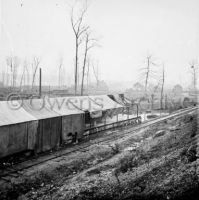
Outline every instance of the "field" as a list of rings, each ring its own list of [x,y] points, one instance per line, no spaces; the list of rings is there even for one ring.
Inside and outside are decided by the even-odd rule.
[[[14,178],[11,184],[1,186],[1,190],[0,195],[1,199],[65,199],[69,200],[76,199],[126,199],[192,199],[196,199],[199,194],[199,186],[198,177],[196,172],[197,166],[197,117],[196,112],[188,115],[163,122],[157,125],[145,128],[140,131],[126,134],[125,137],[108,141],[93,145],[82,151],[60,158],[55,161],[50,161],[32,170],[24,171],[20,178]]]

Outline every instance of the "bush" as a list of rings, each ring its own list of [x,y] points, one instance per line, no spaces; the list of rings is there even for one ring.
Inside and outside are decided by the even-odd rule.
[[[196,145],[192,145],[187,149],[188,148],[184,149],[183,150],[180,154],[182,160],[184,160],[188,162],[193,162],[197,159],[196,155],[197,153],[196,149]]]
[[[127,172],[127,171],[132,169],[138,166],[138,157],[131,155],[127,156],[126,156],[120,160],[119,164],[116,170],[119,174],[120,172],[123,173]]]
[[[112,150],[113,154],[114,155],[119,153],[120,151],[120,147],[118,143],[116,143],[112,146],[110,146]]]

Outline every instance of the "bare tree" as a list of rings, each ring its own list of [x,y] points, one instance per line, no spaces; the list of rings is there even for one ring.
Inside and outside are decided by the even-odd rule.
[[[160,86],[160,82],[152,89],[150,97],[151,97],[150,102],[151,100],[151,108],[153,111],[154,107],[154,101],[156,100],[155,95],[158,90],[159,86]]]
[[[32,67],[32,89],[33,89],[35,81],[36,74],[40,63],[41,61],[41,59],[40,58],[35,56],[34,58],[33,56]]]
[[[160,104],[160,108],[163,109],[163,94],[164,90],[165,76],[165,72],[164,65],[163,63],[162,74],[161,87],[161,93]]]
[[[59,65],[58,63],[59,71],[59,83],[58,81],[59,88],[61,88],[62,82],[62,72],[63,62],[63,58],[62,55],[59,59]]]
[[[13,69],[13,64],[14,66],[13,61],[14,63],[13,58],[12,56],[8,56],[6,59],[6,61],[8,68],[7,67],[8,71],[8,77],[9,75],[9,70],[10,72],[10,85],[13,86],[13,75],[12,77]],[[9,80],[8,83],[9,85]]]
[[[29,86],[30,84],[30,75],[29,68],[30,64],[27,60],[26,58],[23,63],[23,77],[20,78],[24,78],[23,79],[21,83],[22,86],[22,83],[25,87],[25,85]],[[33,73],[33,68],[32,71]]]
[[[90,58],[88,58],[87,63],[87,75],[86,73],[87,79],[87,92],[88,94],[89,86],[89,80],[90,66]]]
[[[93,48],[93,47],[97,45],[96,41],[97,43],[97,41],[95,38],[91,38],[91,32],[88,32],[88,30],[85,34],[85,46],[84,55],[82,72],[82,76],[81,91],[81,95],[83,95],[84,85],[85,68],[86,66],[88,54],[89,50]]]
[[[22,84],[25,78],[25,68],[23,64],[23,70],[20,82],[20,92],[22,89]]]
[[[11,80],[10,80],[12,88],[13,87],[17,86],[16,85],[17,77],[17,72],[19,64],[19,58],[16,56],[8,56],[6,59],[7,66],[10,68],[11,77],[10,75]]]
[[[29,80],[28,64],[28,63],[26,59],[25,59],[23,63],[23,70],[20,82],[20,91],[22,88],[22,84],[25,85],[26,83],[26,78],[27,80],[27,85]],[[26,77],[27,74],[27,79]]]
[[[4,69],[2,72],[2,83],[4,87],[5,85],[5,74],[6,76]]]
[[[84,8],[80,11],[80,15],[79,16],[75,18],[74,15],[74,10],[72,7],[71,16],[71,23],[72,27],[75,37],[75,94],[77,94],[78,74],[78,67],[79,53],[79,49],[81,42],[82,44],[83,37],[82,39],[83,33],[85,33],[88,29],[89,27],[84,25],[83,23],[87,9],[87,3]]]
[[[14,62],[13,75],[13,87],[16,87],[17,83],[17,78],[18,74],[16,73],[18,73],[19,59],[16,57],[15,56]]]
[[[96,80],[97,86],[98,88],[99,84],[99,63],[97,60],[96,68],[93,62],[92,63],[93,72]]]
[[[153,60],[153,59],[152,55],[148,55],[146,58],[146,67],[140,69],[144,72],[141,73],[142,79],[144,76],[145,86],[145,94],[147,91],[148,85],[150,77],[151,78],[156,78],[156,70],[155,72],[152,68],[153,66],[157,66],[157,65]]]
[[[26,72],[25,71],[24,82],[24,86],[26,83],[28,87],[30,84],[30,77],[29,68],[29,64],[26,60],[24,63],[25,70]],[[25,78],[26,78],[26,79],[25,80]]]

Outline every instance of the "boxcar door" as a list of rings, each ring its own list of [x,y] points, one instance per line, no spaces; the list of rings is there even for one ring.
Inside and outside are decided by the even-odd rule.
[[[51,147],[52,149],[58,147],[60,143],[61,127],[61,117],[55,117],[57,118],[52,118],[51,121]]]
[[[77,132],[77,137],[78,139],[82,138],[84,129],[84,116],[81,114],[77,114],[79,115],[74,115],[72,116],[73,130],[74,133]]]
[[[28,123],[27,124],[28,141],[28,145],[27,143],[28,147],[28,150],[35,150],[36,146],[37,139],[37,135],[38,121],[33,121]]]
[[[10,126],[9,129],[9,139],[8,148],[9,154],[17,153],[23,151],[27,150],[27,140],[28,142],[27,135],[27,127],[26,123],[22,123],[20,124],[15,124]]]
[[[50,118],[48,119],[43,119],[42,122],[42,151],[46,151],[51,149],[51,124],[52,122]]]
[[[73,132],[73,128],[72,115],[67,115],[69,116],[63,116],[62,119],[62,143],[69,144],[67,143],[71,143],[72,134]]]
[[[0,129],[0,158],[8,155],[9,153],[8,149],[9,137],[9,126],[1,126]]]

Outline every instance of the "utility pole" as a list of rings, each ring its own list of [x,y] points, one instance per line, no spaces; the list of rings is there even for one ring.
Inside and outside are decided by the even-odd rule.
[[[41,99],[42,87],[42,69],[40,67],[40,69],[39,73],[40,71],[39,76],[39,95]]]
[[[147,70],[146,74],[145,87],[145,92],[147,92],[148,80],[150,68],[150,56],[148,56],[147,59]]]
[[[163,65],[162,77],[162,81],[161,94],[161,103],[160,101],[161,107],[161,111],[163,108],[163,97],[164,87],[165,77],[164,64]]]
[[[193,81],[194,93],[196,93],[196,70],[194,65],[191,66],[191,67],[193,70]]]
[[[168,108],[168,102],[167,95],[165,95],[165,110],[169,109]]]

